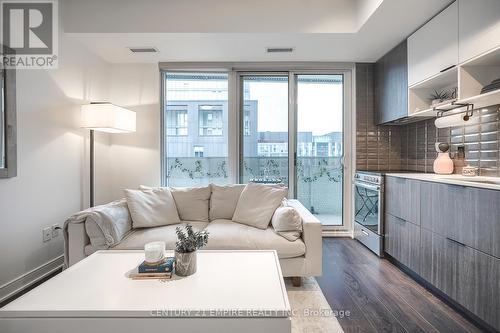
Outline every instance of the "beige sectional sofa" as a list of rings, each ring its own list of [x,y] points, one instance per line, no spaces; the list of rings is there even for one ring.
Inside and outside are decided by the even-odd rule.
[[[152,241],[166,241],[167,249],[174,250],[176,238],[175,230],[177,226],[189,223],[196,229],[206,229],[209,233],[209,240],[205,249],[235,250],[276,250],[280,259],[283,275],[294,277],[319,276],[322,272],[322,246],[321,223],[299,201],[285,199],[283,204],[295,208],[302,220],[302,232],[298,239],[291,241],[276,232],[271,224],[264,230],[245,224],[235,222],[231,220],[239,196],[245,185],[234,185],[230,187],[209,186],[207,192],[208,203],[204,206],[200,198],[191,199],[183,194],[182,201],[176,200],[181,222],[176,224],[134,229],[130,212],[125,199],[120,200],[75,214],[67,220],[64,227],[65,243],[65,265],[70,266],[98,250],[115,249],[143,249],[145,244]],[[182,219],[193,215],[193,210],[197,210],[196,220],[188,220]],[[200,214],[200,207],[208,207],[207,211]],[[173,192],[175,199],[177,192]]]

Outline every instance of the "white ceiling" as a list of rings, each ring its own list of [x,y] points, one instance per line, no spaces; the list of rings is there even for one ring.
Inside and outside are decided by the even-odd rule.
[[[125,0],[63,0],[61,4],[63,30],[69,36],[80,41],[95,53],[111,63],[125,63],[171,61],[342,61],[371,62],[376,60],[414,31],[451,2],[450,0],[229,0],[145,0],[141,1]],[[154,54],[133,54],[127,49],[131,46],[140,47],[155,47],[161,52]],[[265,47],[295,47],[292,54],[266,54]]]

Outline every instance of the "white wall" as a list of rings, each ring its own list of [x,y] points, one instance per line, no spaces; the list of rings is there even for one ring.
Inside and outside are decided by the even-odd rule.
[[[85,206],[87,165],[85,142],[89,132],[79,128],[80,104],[92,100],[106,100],[109,92],[108,81],[109,64],[92,54],[80,44],[61,35],[59,43],[59,70],[17,70],[18,163],[18,177],[0,180],[0,251],[2,259],[0,273],[0,300],[18,285],[15,279],[63,254],[63,239],[62,235],[46,243],[42,243],[42,228],[57,223],[62,224],[65,218]],[[106,162],[105,157],[110,155],[105,151],[109,148],[109,137],[101,135],[97,139],[98,160]],[[98,182],[106,184],[108,178],[107,171],[97,174]],[[99,193],[98,201],[107,201],[109,196],[107,191]]]
[[[137,119],[137,131],[133,133],[111,135],[110,168],[112,172],[112,181],[110,193],[113,199],[123,198],[123,188],[137,188],[140,184],[156,186],[160,184],[160,86],[160,76],[158,64],[119,64],[111,66],[110,99],[113,103],[136,111]]]

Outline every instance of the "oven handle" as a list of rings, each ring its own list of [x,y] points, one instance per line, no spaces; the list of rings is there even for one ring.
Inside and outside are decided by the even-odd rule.
[[[359,186],[367,189],[376,191],[380,192],[380,186],[376,185],[372,185],[361,182],[355,182],[354,184],[355,186]]]

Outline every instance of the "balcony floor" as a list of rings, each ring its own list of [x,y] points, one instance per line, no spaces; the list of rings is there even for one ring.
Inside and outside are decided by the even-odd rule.
[[[323,214],[319,213],[321,214],[314,214],[314,216],[318,218],[324,226],[341,226],[342,224],[342,215],[338,214]]]

